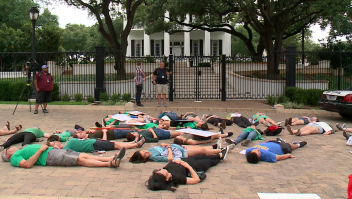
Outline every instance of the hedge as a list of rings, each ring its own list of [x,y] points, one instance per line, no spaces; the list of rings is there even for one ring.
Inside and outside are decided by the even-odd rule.
[[[18,82],[4,81],[0,81],[0,101],[17,101],[19,98],[21,94],[23,88],[26,83],[27,82]],[[59,97],[59,87],[55,82],[54,85],[54,89],[52,93],[52,99],[53,101],[57,101]],[[20,101],[28,101],[28,86],[26,86]]]
[[[307,89],[305,90],[300,88],[294,87],[287,87],[285,90],[285,96],[292,102],[294,102],[300,104],[316,106],[321,96],[324,91],[325,90],[317,89]]]

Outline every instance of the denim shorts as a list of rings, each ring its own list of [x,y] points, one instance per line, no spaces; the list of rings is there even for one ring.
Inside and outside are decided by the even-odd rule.
[[[165,131],[167,130],[153,128],[153,129],[159,140],[171,139],[170,138],[171,136],[170,131]]]
[[[319,125],[314,123],[309,123],[308,125],[311,127],[316,126],[318,128],[319,132],[317,133],[321,134],[325,132],[324,131],[323,128]]]

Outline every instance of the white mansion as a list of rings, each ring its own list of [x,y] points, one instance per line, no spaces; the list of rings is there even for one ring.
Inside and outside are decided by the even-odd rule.
[[[148,55],[153,56],[167,56],[171,55],[180,56],[182,55],[187,56],[215,56],[223,54],[230,56],[231,54],[231,35],[227,33],[223,32],[211,32],[200,30],[194,30],[190,32],[170,34],[166,32],[161,32],[149,35],[145,34],[143,27],[138,27],[131,30],[128,39],[128,45],[127,52],[126,56],[139,57]],[[187,23],[189,19],[188,15],[185,22]],[[185,31],[189,27],[184,27]],[[124,27],[126,23],[124,20]],[[165,13],[168,15],[168,12]]]

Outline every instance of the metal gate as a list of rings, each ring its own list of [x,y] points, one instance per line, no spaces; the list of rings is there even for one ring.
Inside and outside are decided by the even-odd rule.
[[[174,99],[193,99],[197,100],[204,99],[220,99],[221,95],[221,64],[219,56],[204,56],[200,57],[196,56],[176,56],[172,59],[173,61],[172,66],[173,76],[170,83],[171,84],[170,88],[172,88],[172,95]]]

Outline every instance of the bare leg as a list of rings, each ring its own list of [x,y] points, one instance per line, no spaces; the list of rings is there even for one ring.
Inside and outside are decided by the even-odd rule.
[[[97,160],[101,162],[111,162],[109,161],[113,160],[114,157],[113,156],[109,157],[105,157],[97,156],[89,155],[85,153],[80,153],[79,158],[86,159]]]
[[[273,125],[277,126],[277,124],[270,118],[266,118],[266,121],[272,124]]]
[[[178,131],[174,131],[170,130],[170,138],[175,138],[177,136],[182,135],[185,133]]]
[[[46,109],[47,107],[47,103],[43,103],[43,109]]]
[[[188,150],[188,155],[191,156],[201,155],[202,154],[207,155],[211,155],[220,153],[222,151],[219,149],[214,149],[210,146],[208,147],[192,146],[187,146]]]
[[[161,103],[161,94],[157,94],[158,103]]]
[[[352,132],[352,128],[351,128],[342,129],[345,131],[348,132]]]
[[[38,110],[39,104],[37,102],[35,105],[35,110]]]
[[[163,103],[166,103],[166,94],[163,94]]]
[[[303,136],[313,134],[318,134],[319,132],[319,131],[318,127],[312,126],[314,127],[307,126],[305,126],[309,128],[302,128],[301,130],[301,134],[299,135]],[[296,132],[293,133],[296,134],[298,130],[297,129]]]
[[[7,130],[0,130],[0,136],[5,135],[13,134],[17,132],[17,129],[11,130],[10,131],[6,129]]]
[[[87,159],[79,157],[78,156],[77,163],[78,165],[88,167],[108,167],[112,166],[110,165],[110,161],[106,162],[101,161],[94,159]],[[117,159],[116,163],[117,165],[119,160],[118,161]],[[113,163],[114,164],[115,166],[115,163]]]
[[[114,146],[115,144],[114,148],[115,150],[119,150],[123,148],[130,149],[138,147],[137,143],[133,142],[114,142]]]
[[[43,137],[45,138],[49,138],[50,136],[50,134],[46,133],[44,133]]]
[[[292,121],[292,125],[290,126],[300,125],[304,125],[304,121],[302,120],[297,119],[299,118],[293,118]]]

